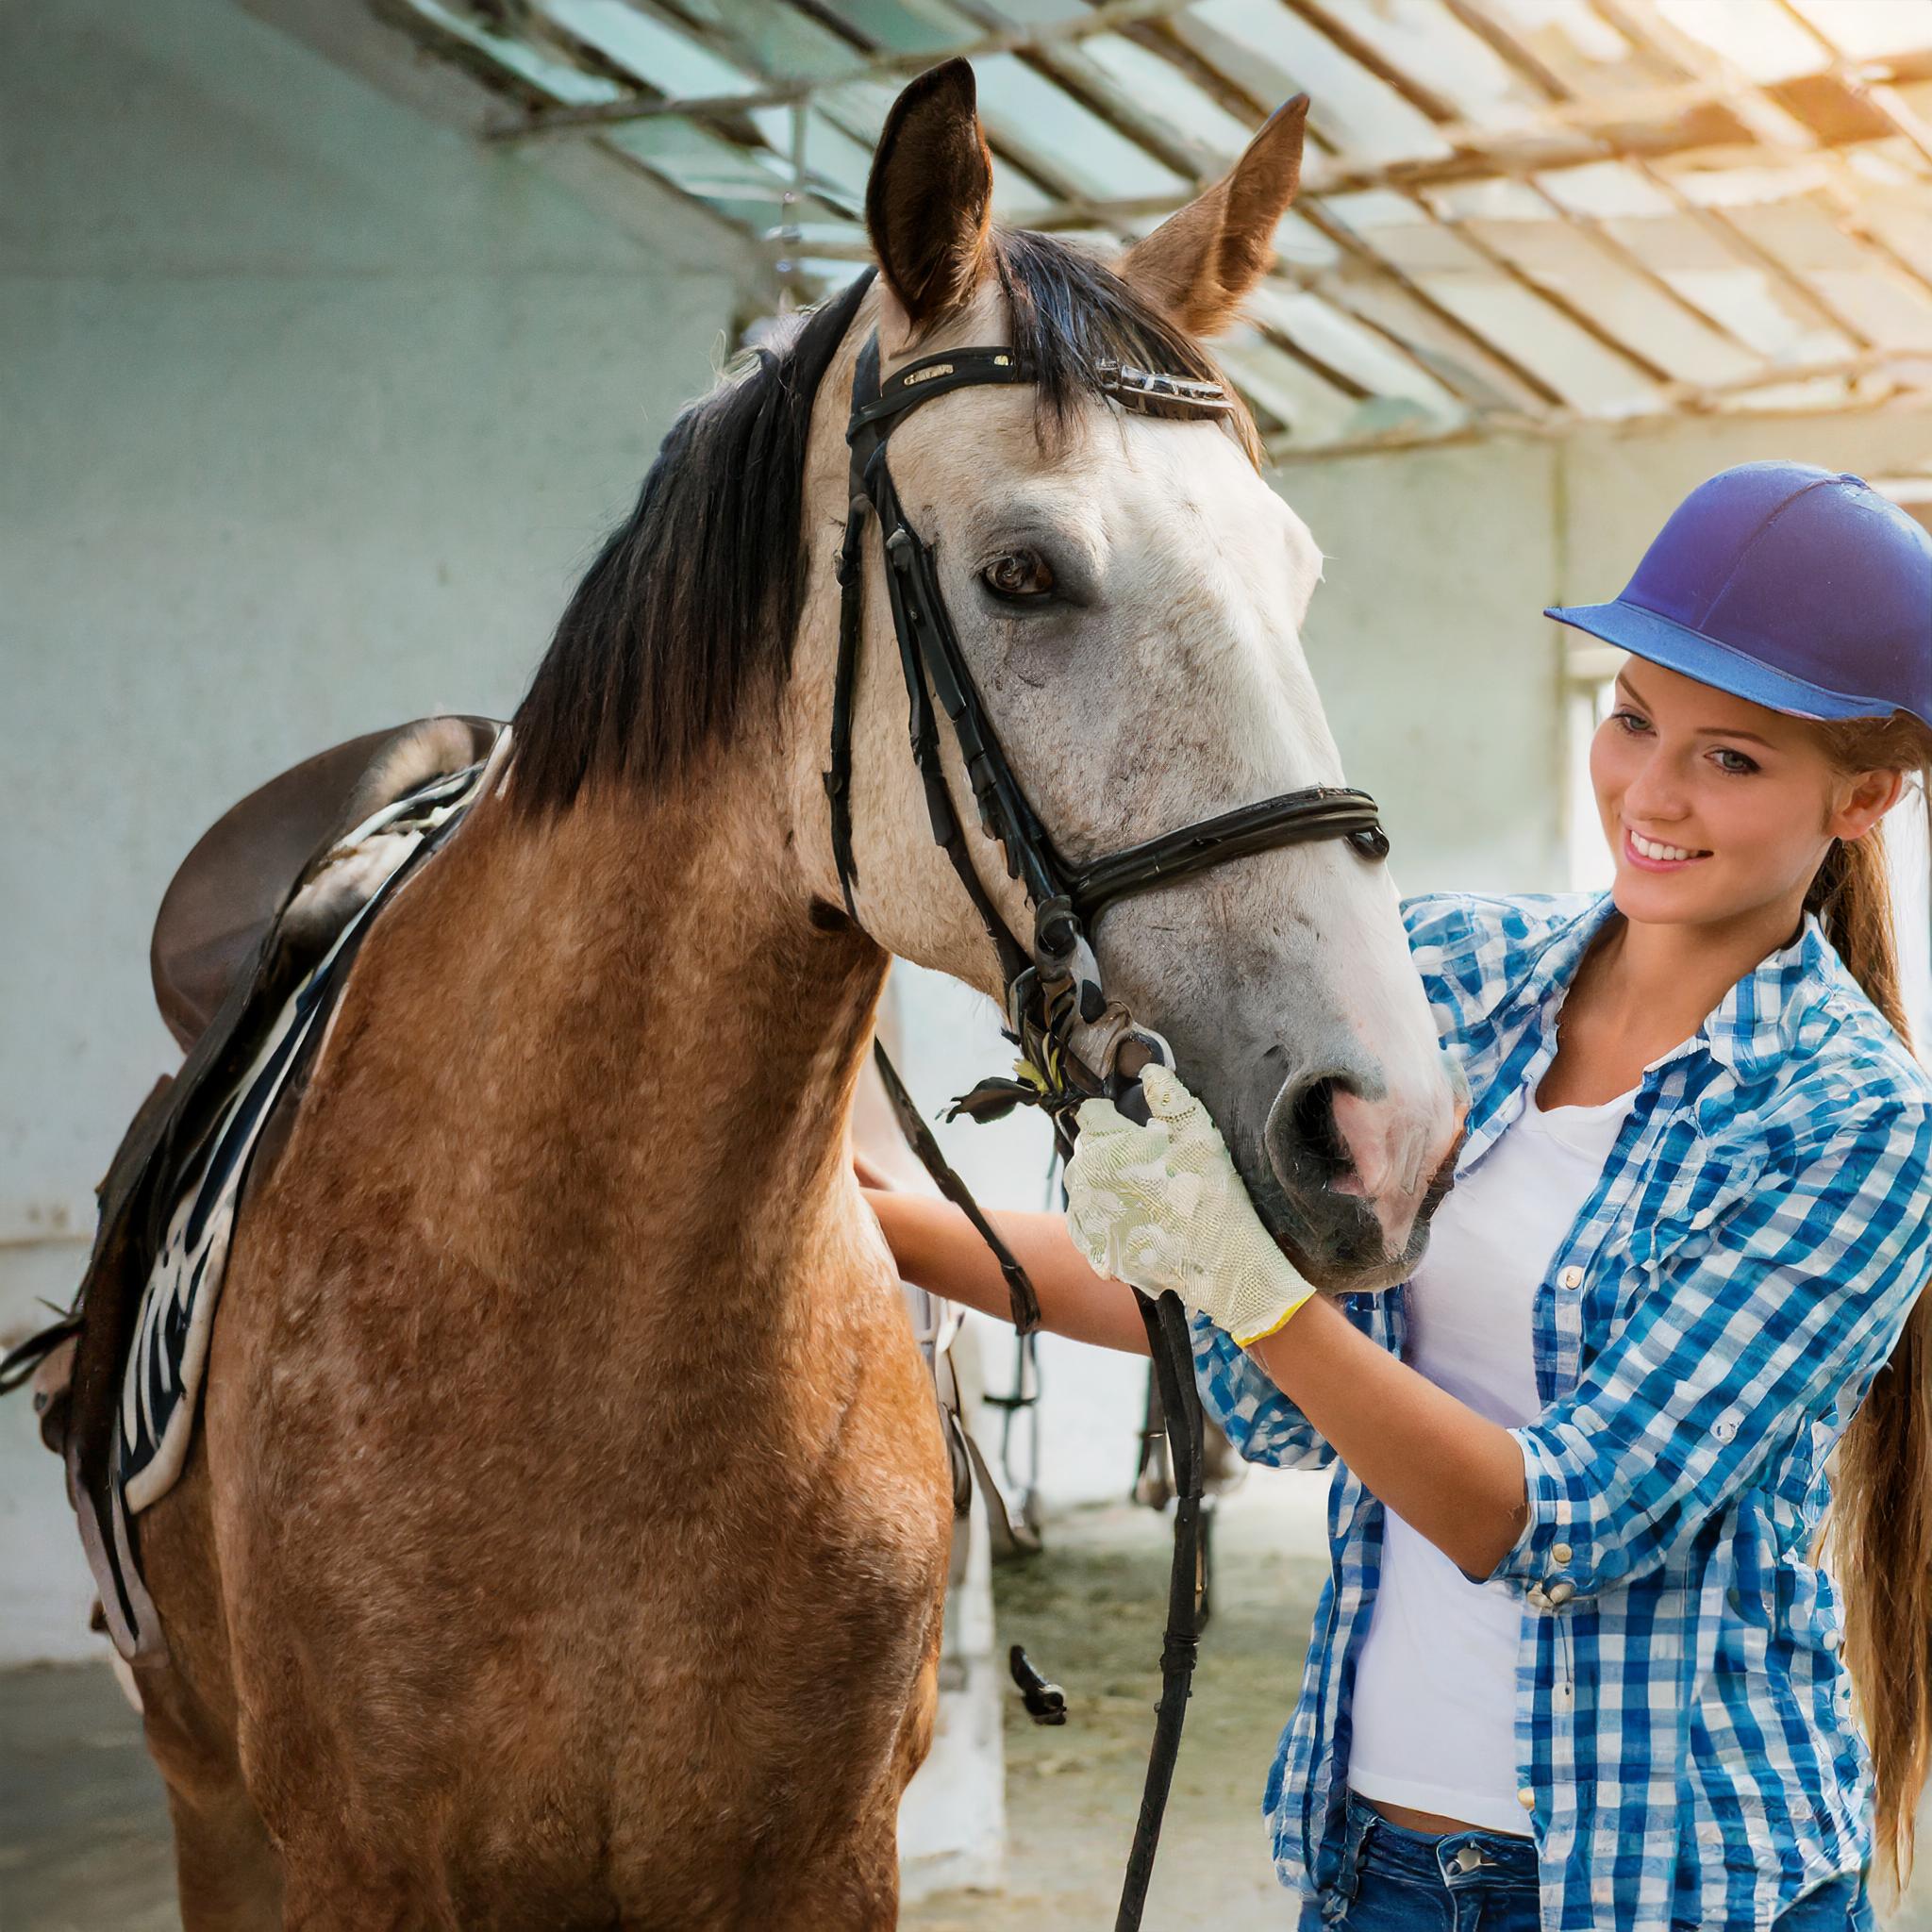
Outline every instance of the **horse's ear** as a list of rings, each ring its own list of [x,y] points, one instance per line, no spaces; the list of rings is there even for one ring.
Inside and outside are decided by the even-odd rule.
[[[992,187],[991,161],[976,112],[976,88],[972,69],[964,59],[953,59],[920,75],[897,97],[877,144],[867,191],[867,223],[882,277],[881,342],[889,354],[897,353],[933,322],[967,303],[987,270]]]
[[[1273,263],[1273,234],[1298,190],[1308,99],[1301,93],[1279,108],[1259,131],[1229,172],[1128,251],[1119,272],[1136,291],[1165,310],[1191,334],[1210,337],[1235,321],[1243,301]]]

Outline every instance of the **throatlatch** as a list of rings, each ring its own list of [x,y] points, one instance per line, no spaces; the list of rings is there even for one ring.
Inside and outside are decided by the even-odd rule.
[[[1374,799],[1357,790],[1316,787],[1259,801],[1074,868],[1059,856],[1003,753],[943,605],[932,547],[910,526],[895,491],[885,454],[891,428],[921,403],[967,386],[1032,384],[1035,375],[1010,348],[974,347],[922,357],[883,380],[875,333],[858,358],[850,416],[850,510],[838,569],[842,602],[826,787],[834,858],[847,911],[858,922],[851,814],[853,703],[863,625],[864,532],[878,524],[887,588],[908,703],[910,743],[935,836],[979,915],[1001,964],[1008,1032],[1020,1053],[1019,1078],[983,1081],[953,1109],[985,1121],[1025,1104],[1048,1112],[1061,1156],[1072,1152],[1079,1103],[1104,1094],[1133,1118],[1147,1120],[1139,1076],[1148,1064],[1172,1062],[1166,1043],[1108,1000],[1090,934],[1102,912],[1115,901],[1276,846],[1342,838],[1371,862],[1389,852]],[[1174,1543],[1155,1739],[1116,1925],[1134,1932],[1141,1920],[1197,1653],[1203,1575],[1203,1424],[1187,1310],[1172,1291],[1154,1300],[1136,1291],[1163,1402],[1176,1499]],[[1039,1326],[1040,1307],[1028,1275],[946,1161],[882,1048],[874,1045],[882,1078],[911,1143],[944,1195],[962,1208],[998,1259],[1022,1336]],[[967,775],[982,834],[1001,847],[1008,875],[1020,883],[1034,916],[1030,945],[1014,935],[978,876],[943,769],[938,717],[943,709]],[[1093,387],[1123,408],[1165,416],[1224,417],[1235,406],[1221,385],[1108,363],[1092,371]]]

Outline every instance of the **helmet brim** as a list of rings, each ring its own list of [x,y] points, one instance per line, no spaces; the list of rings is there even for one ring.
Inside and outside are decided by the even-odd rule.
[[[1620,599],[1592,606],[1547,608],[1545,616],[1709,686],[1776,711],[1813,721],[1890,717],[1900,708],[1889,701],[1833,691],[1783,672],[1666,616]]]

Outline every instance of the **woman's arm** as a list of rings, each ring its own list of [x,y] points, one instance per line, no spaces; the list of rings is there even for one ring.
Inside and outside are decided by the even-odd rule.
[[[1488,1579],[1516,1544],[1529,1518],[1524,1457],[1513,1436],[1432,1383],[1358,1330],[1334,1303],[1320,1295],[1248,1351],[1369,1491],[1474,1579]]]
[[[1045,1329],[1099,1345],[1145,1356],[1148,1344],[1131,1289],[1123,1283],[1097,1274],[1080,1257],[1059,1215],[1002,1210],[989,1217],[1033,1280]],[[932,1293],[998,1318],[1009,1318],[1009,1296],[996,1259],[962,1212],[945,1201],[914,1192],[865,1189],[865,1197],[877,1217],[902,1278]]]

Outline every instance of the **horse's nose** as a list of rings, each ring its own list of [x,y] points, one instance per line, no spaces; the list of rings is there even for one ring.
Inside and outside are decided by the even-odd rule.
[[[1335,1196],[1358,1198],[1374,1214],[1390,1255],[1405,1248],[1433,1175],[1454,1139],[1455,1124],[1451,1108],[1390,1098],[1368,1098],[1380,1085],[1354,1068],[1313,1069],[1285,1085],[1272,1106],[1262,1136],[1269,1162],[1285,1191],[1316,1221],[1322,1220],[1324,1195],[1332,1211]]]

